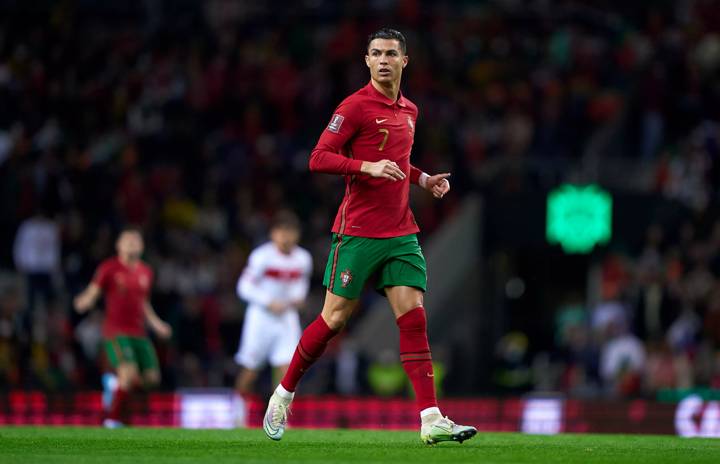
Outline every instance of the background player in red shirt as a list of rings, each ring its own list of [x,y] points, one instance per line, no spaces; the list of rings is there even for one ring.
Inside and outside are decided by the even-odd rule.
[[[324,279],[327,290],[322,313],[304,331],[287,372],[270,399],[263,423],[268,438],[280,440],[284,432],[288,411],[298,382],[304,373],[323,352],[329,340],[340,331],[356,308],[365,283],[372,274],[378,274],[377,290],[388,298],[400,332],[400,358],[415,391],[421,420],[421,441],[430,444],[445,441],[463,441],[478,433],[474,427],[457,425],[442,415],[437,405],[430,349],[427,338],[423,294],[426,288],[425,260],[415,235],[419,230],[409,207],[409,185],[414,182],[440,199],[449,191],[448,172],[430,176],[411,165],[410,158],[418,112],[417,107],[400,93],[402,71],[408,63],[405,37],[396,30],[382,29],[369,36],[365,60],[371,75],[370,83],[344,100],[337,108],[311,155],[310,166],[311,171],[345,175],[346,190],[332,229],[333,239]]]
[[[158,317],[149,301],[149,296],[154,274],[150,267],[141,260],[144,245],[141,233],[135,229],[128,228],[121,232],[116,242],[117,256],[107,259],[101,263],[88,287],[74,299],[75,310],[80,313],[85,313],[94,307],[99,297],[104,293],[106,310],[103,331],[104,346],[109,360],[117,374],[117,388],[104,426],[114,428],[122,425],[121,416],[130,391],[135,387],[143,384],[147,387],[157,385],[160,380],[159,366],[153,345],[146,335],[145,325],[146,321],[154,332],[164,340],[172,335],[172,328]]]

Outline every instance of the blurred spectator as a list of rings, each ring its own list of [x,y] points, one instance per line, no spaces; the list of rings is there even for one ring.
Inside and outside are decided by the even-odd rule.
[[[646,355],[644,346],[641,340],[627,331],[627,326],[621,321],[617,320],[610,323],[606,328],[607,339],[602,346],[600,354],[600,374],[605,386],[611,394],[625,396],[639,393],[641,386],[641,380],[646,361]]]
[[[496,365],[493,374],[493,380],[495,385],[504,390],[514,392],[523,392],[530,386],[531,378],[531,371],[528,361],[528,338],[523,332],[510,332],[501,338],[496,345],[495,360]]]
[[[0,389],[6,389],[20,386],[21,379],[20,368],[20,363],[23,355],[19,335],[20,332],[17,324],[21,311],[22,311],[19,292],[13,288],[3,288],[0,294]]]
[[[599,386],[599,375],[598,371],[599,355],[598,350],[594,343],[593,337],[587,319],[585,310],[582,306],[570,305],[560,309],[556,318],[556,325],[557,329],[555,342],[557,349],[553,359],[555,363],[560,363],[560,376],[556,384],[562,391],[566,391],[576,396],[592,396],[596,394]]]
[[[644,382],[644,388],[650,393],[663,389],[669,389],[676,388],[679,383],[678,381],[679,373],[676,367],[675,358],[668,344],[662,341],[655,341],[647,344],[647,363]]]
[[[614,335],[617,330],[621,327],[623,328],[627,326],[628,317],[626,308],[624,304],[618,300],[612,300],[604,301],[597,304],[593,309],[591,315],[591,326],[595,336],[601,340],[604,340]]]
[[[47,310],[55,295],[53,277],[57,275],[60,270],[61,243],[59,228],[56,222],[48,217],[46,212],[41,208],[35,215],[23,221],[17,232],[13,248],[16,269],[25,277],[27,305],[23,319],[25,328],[29,327],[28,323],[41,300],[43,309]]]
[[[640,338],[650,341],[658,341],[662,339],[673,321],[677,315],[679,302],[673,293],[673,289],[667,285],[665,270],[669,263],[663,257],[661,248],[665,233],[660,225],[654,224],[648,230],[645,245],[640,255],[635,269],[638,287],[638,294],[634,320],[635,331]]]
[[[714,350],[720,353],[720,282],[716,282],[708,307],[703,324],[703,331]]]
[[[692,308],[686,306],[675,321],[671,325],[667,333],[667,340],[671,348],[676,352],[693,353],[697,346],[699,333],[701,326],[701,322],[699,318]]]

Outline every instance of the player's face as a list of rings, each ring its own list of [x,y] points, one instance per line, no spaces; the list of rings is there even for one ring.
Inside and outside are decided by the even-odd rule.
[[[365,60],[371,74],[371,78],[378,83],[385,84],[399,81],[401,77],[403,68],[408,64],[408,57],[402,53],[399,42],[393,39],[375,39],[370,42]]]
[[[300,236],[299,231],[293,228],[278,227],[271,229],[270,239],[282,253],[290,253],[298,243]]]
[[[144,243],[140,233],[132,231],[126,231],[121,234],[116,243],[118,254],[121,258],[128,260],[135,260],[140,259],[144,249]]]

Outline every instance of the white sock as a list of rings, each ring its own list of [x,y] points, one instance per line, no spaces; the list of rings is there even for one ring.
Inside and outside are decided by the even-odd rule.
[[[110,373],[110,377],[108,381],[108,386],[110,390],[114,392],[118,389],[118,380],[116,375]]]
[[[276,393],[282,398],[288,400],[292,400],[294,397],[294,392],[287,391],[282,385],[283,384],[279,384],[276,389],[275,392]]]
[[[441,412],[438,407],[431,407],[425,409],[420,412],[420,416],[422,424],[426,424],[433,423],[442,417]]]

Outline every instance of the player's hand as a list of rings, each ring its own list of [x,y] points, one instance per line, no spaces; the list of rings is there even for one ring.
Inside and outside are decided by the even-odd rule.
[[[394,181],[405,179],[406,175],[395,162],[385,159],[375,162],[363,161],[361,168],[361,172],[376,178],[383,178]]]
[[[86,296],[88,295],[82,294],[76,296],[73,301],[73,306],[77,313],[81,314],[85,313],[92,308],[92,303],[91,299]]]
[[[268,309],[274,314],[280,314],[284,312],[287,308],[287,306],[288,306],[286,302],[279,301],[275,300],[277,301],[273,301],[268,305]]]
[[[163,321],[157,321],[153,328],[155,332],[160,338],[165,340],[169,339],[172,335],[173,331],[171,326],[167,323]]]
[[[435,198],[442,198],[450,189],[450,184],[447,178],[452,174],[448,173],[441,173],[428,177],[426,183],[426,189],[432,193]]]

